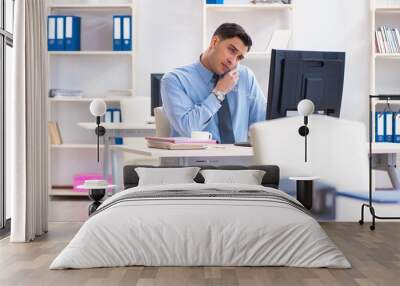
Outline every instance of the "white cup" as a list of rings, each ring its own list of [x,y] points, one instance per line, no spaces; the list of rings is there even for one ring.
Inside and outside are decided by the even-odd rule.
[[[212,134],[210,132],[204,131],[192,131],[191,133],[191,137],[192,139],[205,140],[211,140],[212,138]]]

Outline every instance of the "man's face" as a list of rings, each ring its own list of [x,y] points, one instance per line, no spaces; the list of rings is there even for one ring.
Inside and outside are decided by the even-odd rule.
[[[238,63],[247,55],[248,49],[244,44],[238,37],[222,40],[218,36],[214,36],[211,41],[210,48],[210,65],[214,72],[221,75],[226,73],[231,70],[235,69]]]

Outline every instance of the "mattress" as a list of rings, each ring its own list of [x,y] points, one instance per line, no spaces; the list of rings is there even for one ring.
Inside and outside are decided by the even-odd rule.
[[[350,264],[343,254],[330,239],[318,223],[298,201],[279,190],[262,186],[230,184],[193,184],[172,185],[137,187],[126,190],[108,198],[84,224],[72,240],[50,265],[51,269],[106,267],[114,267],[134,265],[155,266],[277,266],[351,268]]]

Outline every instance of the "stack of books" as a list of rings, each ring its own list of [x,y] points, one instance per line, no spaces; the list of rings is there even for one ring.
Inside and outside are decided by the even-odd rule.
[[[50,89],[49,93],[49,97],[52,98],[56,97],[61,98],[81,98],[83,95],[83,91],[81,90],[62,89],[61,89]]]
[[[186,150],[205,149],[208,144],[217,144],[216,140],[200,139],[195,139],[187,137],[145,137],[148,147],[161,149],[178,150]]]
[[[398,29],[396,28],[390,28],[386,26],[379,26],[381,27],[377,27],[377,29],[375,33],[375,37],[376,49],[377,53],[400,53],[400,34]]]

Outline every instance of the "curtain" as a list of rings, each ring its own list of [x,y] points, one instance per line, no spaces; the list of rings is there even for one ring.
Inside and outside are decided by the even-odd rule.
[[[47,218],[48,200],[48,146],[47,123],[47,92],[48,88],[47,77],[47,40],[46,31],[47,13],[46,0],[19,0],[15,2],[14,30],[14,52],[13,90],[9,111],[10,125],[6,136],[10,136],[9,156],[11,199],[11,231],[10,242],[27,242],[32,240],[46,232],[48,228]]]

